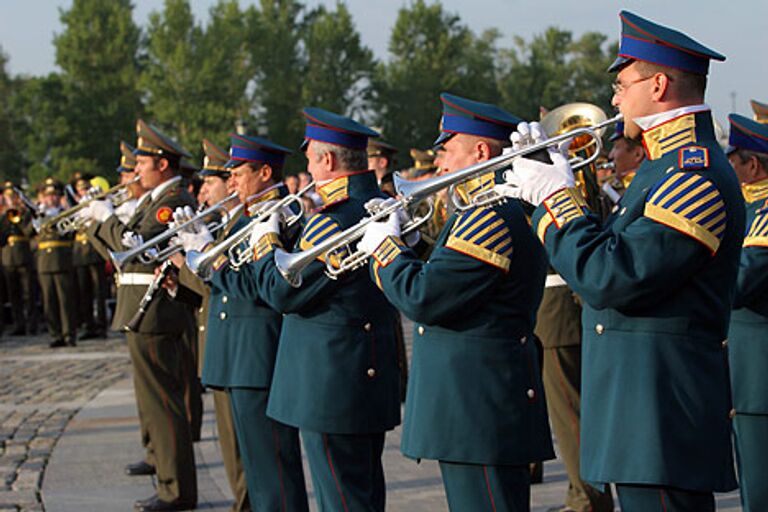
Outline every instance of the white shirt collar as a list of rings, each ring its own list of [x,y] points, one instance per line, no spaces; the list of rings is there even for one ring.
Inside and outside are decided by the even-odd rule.
[[[634,118],[633,121],[644,131],[645,131],[665,123],[670,120],[687,114],[701,112],[710,110],[709,106],[705,104],[700,104],[696,105],[691,105],[651,115]]]
[[[164,193],[169,189],[176,184],[181,181],[182,177],[180,176],[175,176],[151,190],[151,194],[152,200],[156,200]]]

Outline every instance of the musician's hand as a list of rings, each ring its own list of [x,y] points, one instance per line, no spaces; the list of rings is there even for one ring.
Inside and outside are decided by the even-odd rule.
[[[185,265],[185,258],[182,254],[177,252],[169,257],[169,259],[173,264],[176,268],[180,269],[181,268]]]
[[[139,234],[137,234],[132,231],[126,231],[122,237],[122,242],[123,246],[127,249],[133,249],[140,246],[144,243],[143,237]]]
[[[110,201],[104,200],[94,200],[89,203],[89,205],[83,209],[88,210],[90,218],[98,222],[102,222],[104,221],[114,214],[114,209]]]
[[[206,227],[204,225],[199,232],[193,232],[185,230],[179,230],[177,237],[185,252],[194,251],[202,251],[205,246],[213,241],[213,237]]]
[[[266,221],[254,223],[249,239],[249,246],[254,247],[265,236],[271,233],[278,234],[280,233],[280,213],[276,212],[271,215]]]
[[[377,248],[390,236],[396,238],[400,237],[401,233],[399,215],[397,211],[392,213],[386,221],[378,222],[372,222],[366,226],[365,234],[357,245],[357,249],[369,255],[374,253]]]
[[[574,177],[569,163],[566,157],[555,148],[549,147],[548,152],[551,164],[525,158],[518,158],[514,160],[512,170],[505,171],[503,176],[506,184],[496,185],[493,189],[498,193],[508,197],[521,199],[535,206],[541,204],[547,197],[560,190],[574,186]]]
[[[181,207],[177,207],[175,211],[174,210],[172,225],[169,225],[169,228],[179,226],[193,219],[196,215],[193,209],[189,206],[185,206]],[[199,227],[206,227],[202,220],[188,224],[184,229],[184,231],[195,233],[199,232]]]
[[[162,288],[168,291],[168,293],[174,298],[178,290],[178,283],[179,285],[178,274],[175,272],[169,272],[161,284]],[[160,272],[160,267],[155,268],[155,275],[157,276]]]

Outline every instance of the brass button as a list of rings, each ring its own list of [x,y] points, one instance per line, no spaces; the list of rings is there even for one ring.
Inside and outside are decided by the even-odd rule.
[[[221,312],[220,315],[219,314],[221,320],[225,320],[227,316],[226,312]]]
[[[224,295],[221,300],[223,304],[226,304],[228,301],[228,297],[225,295]]]
[[[373,368],[369,368],[367,371],[367,376],[370,378],[374,378],[376,375],[376,370]]]
[[[52,249],[48,248],[50,249],[46,249],[46,253],[51,253],[52,251]]]
[[[523,336],[520,340],[521,345],[522,344],[525,344],[527,341],[527,336]]]
[[[370,332],[372,328],[371,322],[370,324],[369,322],[365,324],[364,325],[363,327],[365,331]]]
[[[205,330],[205,326],[204,325],[200,325],[199,327],[199,331],[202,332],[206,331]]]
[[[199,313],[203,313],[204,312],[204,308],[202,307],[200,307],[198,311]]]
[[[425,330],[423,326],[419,326],[417,329],[417,331],[419,335],[423,335]]]
[[[722,346],[722,348],[727,348],[728,342],[728,340],[726,339],[724,340],[723,340],[721,344]]]
[[[595,330],[598,335],[602,335],[605,329],[603,325],[602,324],[598,324],[595,326]]]
[[[735,417],[736,413],[735,409],[732,408],[729,412],[729,418],[731,419]]]
[[[531,399],[533,399],[535,396],[535,391],[532,389],[528,389],[526,393],[528,398]]]

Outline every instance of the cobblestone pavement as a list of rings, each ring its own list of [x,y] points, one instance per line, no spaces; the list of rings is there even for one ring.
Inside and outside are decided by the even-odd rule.
[[[0,483],[0,510],[43,511],[39,490],[44,470],[59,437],[74,414],[98,393],[129,374],[130,368],[126,349],[119,338],[81,342],[76,348],[49,349],[47,336],[7,337],[0,341]]]
[[[142,456],[127,351],[122,337],[82,342],[75,348],[49,350],[46,338],[5,338],[0,344],[0,510],[56,512],[130,510],[133,500],[152,494],[154,481],[147,477],[126,477],[121,469],[125,463],[134,461]],[[400,428],[388,434],[384,454],[388,505],[387,510],[397,512],[448,512],[438,466],[431,460],[418,464],[399,453]],[[199,509],[224,512],[229,509],[230,495],[219,453],[210,395],[206,395],[203,441],[196,444],[197,471],[200,494]],[[544,484],[532,486],[531,498],[532,512],[543,512],[562,504],[568,481],[560,460],[545,462]],[[740,510],[737,492],[717,496],[718,512],[736,512]],[[405,331],[410,353],[410,326],[406,325]],[[307,467],[307,478],[312,498],[311,480]]]

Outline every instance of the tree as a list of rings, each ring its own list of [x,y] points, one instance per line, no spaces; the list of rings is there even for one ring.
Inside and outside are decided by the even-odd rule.
[[[359,114],[365,109],[370,98],[370,81],[374,66],[373,52],[361,44],[360,36],[355,27],[349,11],[344,4],[338,3],[335,11],[328,11],[322,5],[308,15],[304,38],[305,57],[306,61],[304,72],[302,99],[303,104],[319,107],[346,115]]]
[[[6,66],[8,58],[0,46],[0,167],[0,177],[3,179],[12,179],[17,180],[21,172],[21,166],[13,130],[13,120],[15,113],[10,104],[13,87],[13,83],[6,70]]]
[[[92,160],[103,175],[114,168],[118,160],[118,144],[121,139],[132,140],[135,136],[135,120],[141,109],[140,98],[137,90],[139,30],[132,20],[133,7],[129,0],[74,0],[69,10],[60,10],[60,18],[65,30],[54,37],[57,64],[62,68],[61,81],[66,109],[62,114],[68,133],[66,140],[51,153],[61,159]],[[64,162],[53,161],[54,168]],[[41,86],[52,86],[53,82],[49,81]]]
[[[437,134],[441,110],[439,94],[446,91],[481,101],[496,101],[496,68],[494,64],[498,32],[491,30],[478,37],[462,23],[457,15],[447,14],[439,3],[428,5],[422,0],[417,0],[409,7],[400,9],[389,43],[390,62],[377,65],[373,81],[376,97],[374,104],[377,119],[388,139],[402,148],[414,146],[425,147],[431,144]]]
[[[202,29],[196,24],[188,0],[165,0],[162,12],[155,11],[150,14],[149,23],[146,33],[146,62],[140,81],[141,86],[145,93],[146,105],[150,119],[170,135],[176,135],[183,146],[189,150],[196,149],[204,135],[195,122],[195,118],[199,116],[197,109],[202,99],[200,94],[201,86],[197,79],[201,41],[203,36]]]
[[[582,101],[593,103],[604,109],[607,113],[611,111],[611,93],[609,76],[605,72],[615,54],[615,46],[605,49],[606,36],[592,32],[585,34],[575,42],[571,32],[551,27],[535,37],[529,43],[519,37],[515,38],[515,47],[501,53],[501,68],[499,80],[500,103],[518,116],[528,119],[538,119],[540,106],[551,109],[567,103]]]

